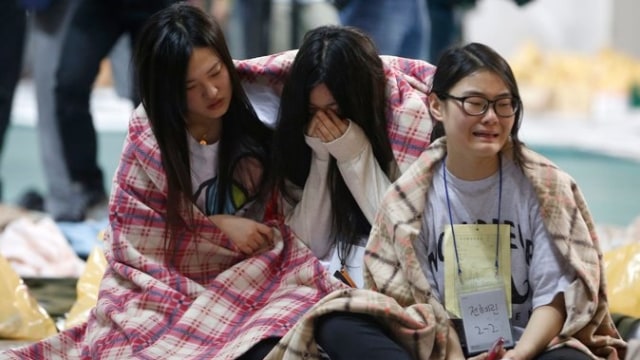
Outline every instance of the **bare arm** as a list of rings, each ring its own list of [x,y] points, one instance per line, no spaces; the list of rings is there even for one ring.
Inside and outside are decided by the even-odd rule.
[[[559,334],[563,326],[566,315],[565,310],[563,293],[556,295],[550,304],[538,307],[534,310],[522,336],[514,349],[502,353],[501,359],[506,360],[525,360],[532,359],[539,354],[546,348],[553,338]],[[463,359],[464,357],[460,342],[454,327],[450,324],[447,348],[446,360]],[[485,352],[469,359],[476,360],[483,360],[487,358],[488,353]]]
[[[503,359],[523,360],[530,359],[542,352],[548,345],[553,338],[559,334],[563,326],[566,316],[563,292],[555,296],[552,302],[547,305],[541,306],[535,309],[532,314],[521,338],[515,348],[506,352]]]

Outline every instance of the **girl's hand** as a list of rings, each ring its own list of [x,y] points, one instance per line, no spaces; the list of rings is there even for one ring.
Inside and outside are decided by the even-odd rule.
[[[232,215],[215,215],[208,217],[233,243],[241,252],[247,255],[251,255],[265,250],[269,248],[273,245],[273,229],[268,226],[250,219]]]
[[[312,119],[307,130],[307,135],[313,137],[319,138],[322,142],[327,143],[335,140],[341,137],[345,133],[349,126],[349,120],[340,118],[333,110],[317,110]]]
[[[501,349],[496,352],[496,354],[493,358],[493,359],[489,356],[489,352],[485,352],[477,355],[473,357],[468,358],[468,360],[494,360],[507,359],[504,357],[506,353],[505,349]],[[522,358],[514,358],[514,360],[516,359],[520,360]]]
[[[515,349],[511,349],[504,354],[501,359],[508,360],[524,360],[525,358],[516,352]]]

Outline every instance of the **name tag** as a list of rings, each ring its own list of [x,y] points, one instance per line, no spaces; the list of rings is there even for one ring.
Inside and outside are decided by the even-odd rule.
[[[503,337],[505,347],[512,346],[513,342],[509,319],[509,315],[504,288],[500,287],[491,288],[469,292],[461,292],[459,295],[459,302],[468,353],[473,354],[489,350],[498,338]]]

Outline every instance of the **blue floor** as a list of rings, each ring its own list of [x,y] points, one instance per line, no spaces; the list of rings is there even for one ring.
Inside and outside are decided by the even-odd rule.
[[[640,181],[640,162],[566,148],[544,147],[534,147],[574,177],[584,194],[597,224],[604,224],[626,226],[635,218],[640,215],[640,192],[638,188]],[[39,157],[39,149],[35,130],[32,126],[12,125],[8,131],[0,172],[3,181],[5,202],[14,203],[25,190],[32,188],[41,191],[45,189],[44,177]],[[110,184],[112,177],[117,166],[125,135],[124,131],[104,131],[99,134],[99,161],[105,174],[105,184]]]
[[[5,146],[1,161],[0,174],[3,184],[3,200],[7,203],[15,203],[21,194],[30,189],[34,189],[44,193],[45,187],[44,175],[40,158],[40,151],[35,127],[22,125],[11,125],[6,135]],[[126,132],[108,131],[99,133],[99,161],[105,176],[105,182],[109,187],[118,162]]]
[[[627,225],[635,218],[640,215],[640,162],[568,148],[548,147],[537,147],[536,149],[554,162],[573,177],[583,192],[596,223],[619,225]]]

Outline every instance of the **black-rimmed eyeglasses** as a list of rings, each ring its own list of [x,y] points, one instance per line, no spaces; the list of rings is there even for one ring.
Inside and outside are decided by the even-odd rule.
[[[460,102],[463,110],[467,115],[474,116],[484,115],[488,110],[490,105],[493,105],[493,109],[497,116],[502,117],[511,117],[520,109],[520,99],[513,97],[505,97],[494,100],[490,100],[478,95],[459,97],[446,93],[442,93],[437,95],[443,99],[449,98]]]

